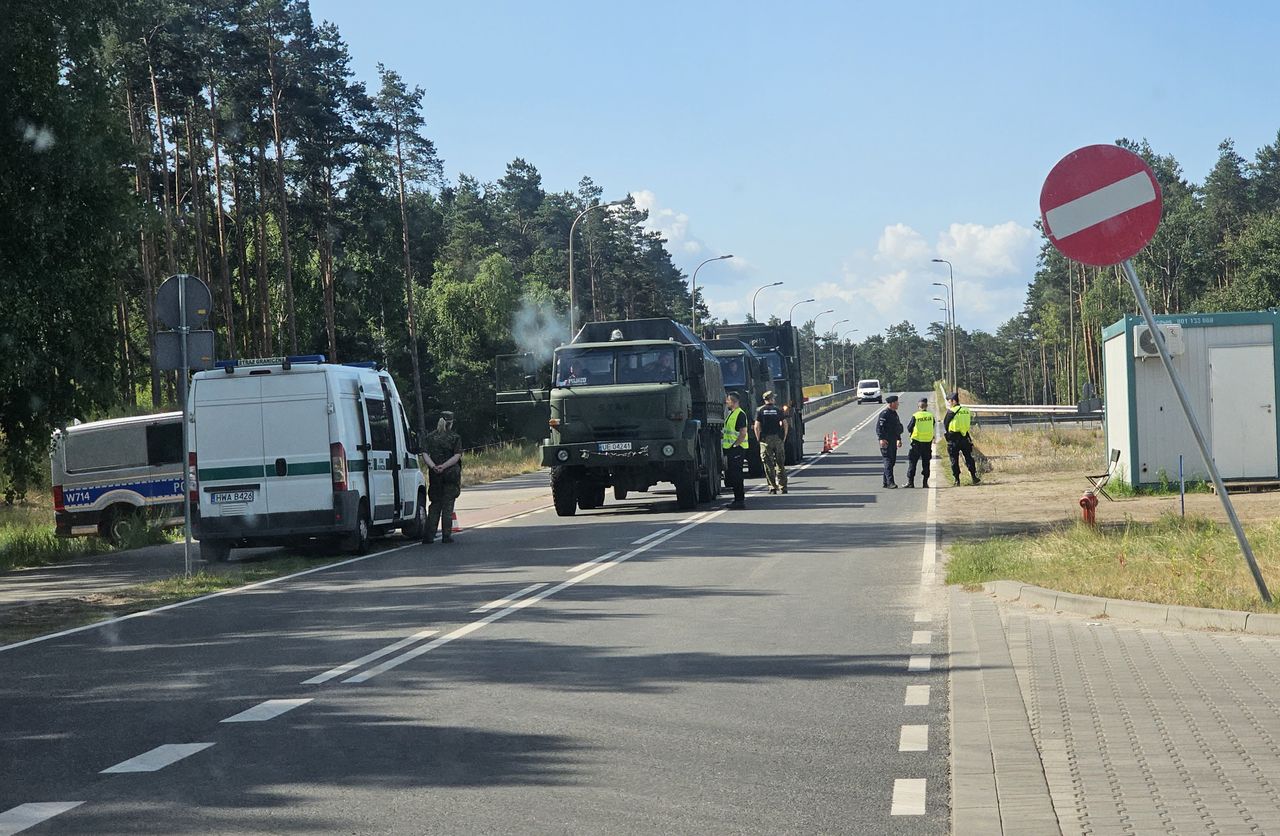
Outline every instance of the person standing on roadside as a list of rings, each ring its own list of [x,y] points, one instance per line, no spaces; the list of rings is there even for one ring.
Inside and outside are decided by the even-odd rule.
[[[935,434],[935,419],[933,413],[927,410],[928,400],[922,397],[918,402],[918,410],[911,417],[905,429],[911,440],[908,459],[907,482],[906,488],[914,488],[917,462],[921,464],[922,487],[929,488],[930,464],[932,453],[932,444]]]
[[[429,506],[426,525],[421,536],[424,544],[433,542],[438,528],[442,530],[441,543],[452,543],[452,524],[456,499],[460,495],[462,447],[460,436],[453,431],[454,415],[449,411],[443,411],[436,430],[426,436],[423,447],[425,463],[428,469],[428,490]]]
[[[749,444],[747,433],[747,420],[745,412],[740,408],[740,398],[736,392],[728,392],[725,401],[727,412],[723,429],[722,446],[725,456],[725,478],[726,486],[733,490],[734,500],[727,508],[738,510],[745,509],[744,460]]]
[[[890,395],[885,398],[886,405],[879,416],[876,426],[876,433],[879,443],[880,453],[883,459],[883,488],[897,489],[894,474],[894,468],[896,464],[897,451],[901,446],[901,438],[903,431],[903,426],[897,413],[899,402],[898,395]]]
[[[785,414],[774,402],[774,392],[768,391],[763,394],[763,403],[756,411],[756,418],[754,428],[760,450],[770,494],[787,493],[787,476],[785,466],[785,440],[788,432]]]
[[[973,446],[970,434],[972,414],[968,408],[960,405],[958,393],[953,391],[948,397],[948,409],[943,423],[944,437],[947,442],[948,451],[954,487],[960,486],[960,475],[959,458],[962,453],[971,476],[972,484],[977,485],[981,481],[977,474],[973,452]]]

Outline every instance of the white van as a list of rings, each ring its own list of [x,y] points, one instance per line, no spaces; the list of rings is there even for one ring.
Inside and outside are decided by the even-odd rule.
[[[181,412],[166,413],[77,424],[54,432],[51,451],[51,481],[57,534],[62,537],[95,534],[119,543],[127,527],[149,520],[165,526],[183,525]]]
[[[857,401],[859,404],[873,400],[879,403],[883,403],[883,394],[880,381],[877,379],[863,379],[858,382],[856,387]]]
[[[425,518],[426,486],[417,458],[418,441],[409,430],[400,396],[390,375],[372,364],[330,365],[321,354],[308,356],[219,362],[217,369],[199,372],[193,378],[189,402],[191,491],[195,531],[206,559],[227,560],[232,547],[292,543],[314,537],[338,539],[349,552],[364,553],[371,538],[399,529],[409,538],[420,537]]]

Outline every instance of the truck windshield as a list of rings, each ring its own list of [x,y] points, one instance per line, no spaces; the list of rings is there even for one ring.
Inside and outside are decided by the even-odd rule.
[[[722,372],[723,383],[727,387],[740,387],[745,386],[747,382],[745,366],[740,356],[718,357]]]
[[[774,352],[763,354],[770,371],[771,378],[775,380],[784,378],[785,374],[783,368],[782,356]]]
[[[643,348],[602,348],[564,349],[557,352],[555,378],[557,387],[572,387],[636,383],[668,383],[677,381],[675,349],[665,347]]]

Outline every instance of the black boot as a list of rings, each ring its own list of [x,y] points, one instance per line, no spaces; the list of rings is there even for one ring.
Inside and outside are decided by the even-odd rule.
[[[904,487],[909,488],[915,488],[914,479],[909,479]]]
[[[435,534],[438,528],[440,520],[438,511],[429,512],[422,535],[422,540],[423,544],[429,544],[434,542]]]
[[[443,515],[442,524],[442,532],[441,543],[453,543],[452,532],[452,518],[448,515]]]

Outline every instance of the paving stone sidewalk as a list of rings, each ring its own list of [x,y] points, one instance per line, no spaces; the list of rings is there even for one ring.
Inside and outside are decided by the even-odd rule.
[[[1152,628],[1031,610],[1020,604],[998,605],[985,595],[955,592],[967,598],[968,611],[953,602],[953,617],[970,618],[980,641],[994,642],[988,615],[997,607],[1027,724],[1037,749],[1058,823],[1064,834],[1196,833],[1223,834],[1280,833],[1280,639],[1231,633]],[[988,703],[994,693],[1007,700],[1010,683],[986,663],[998,657],[988,652],[982,666]],[[1004,797],[992,797],[1006,822]],[[994,770],[997,786],[1001,780],[998,757]]]

